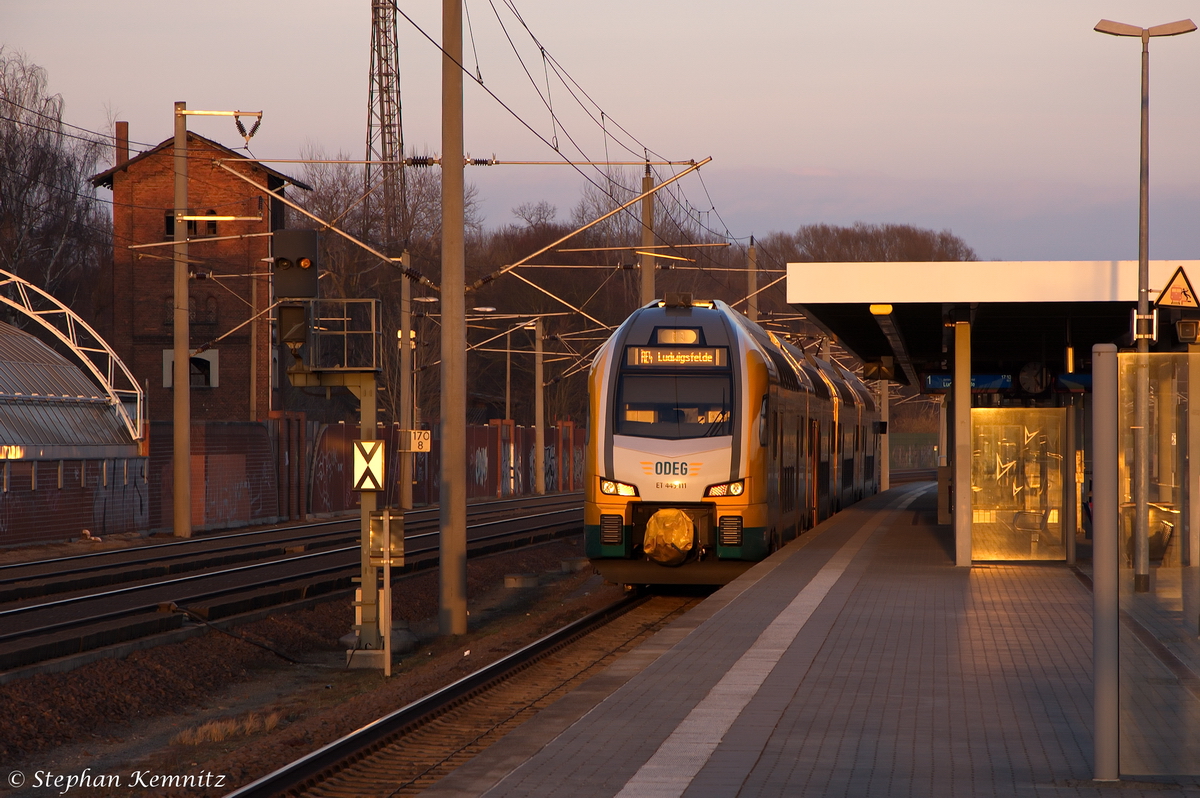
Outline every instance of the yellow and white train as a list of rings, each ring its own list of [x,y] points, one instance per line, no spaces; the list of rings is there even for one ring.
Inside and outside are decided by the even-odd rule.
[[[585,472],[585,525],[587,556],[607,580],[621,584],[724,584],[840,508],[878,491],[876,468],[880,429],[876,404],[863,382],[839,365],[814,358],[778,338],[720,301],[694,301],[686,293],[647,305],[630,316],[598,352],[589,374],[590,420]]]

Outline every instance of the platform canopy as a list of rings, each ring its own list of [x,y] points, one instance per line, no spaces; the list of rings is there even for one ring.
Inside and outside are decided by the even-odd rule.
[[[1093,343],[1128,343],[1131,310],[1137,301],[1137,261],[956,261],[932,262],[788,263],[786,300],[863,361],[874,361],[889,356],[895,359],[897,382],[917,384],[919,374],[948,373],[953,321],[972,322],[972,373],[1014,374],[1029,364],[1040,364],[1056,375],[1067,371],[1065,348],[1073,347],[1079,365],[1086,370]],[[1155,300],[1179,267],[1200,278],[1200,260],[1150,261],[1150,301]],[[1175,342],[1163,316],[1160,340],[1168,344]]]

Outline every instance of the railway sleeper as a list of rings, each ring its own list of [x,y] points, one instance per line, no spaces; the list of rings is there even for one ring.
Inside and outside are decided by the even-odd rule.
[[[81,629],[65,630],[8,642],[0,644],[0,671],[5,671],[44,661],[77,654],[99,648],[177,629],[183,625],[184,619],[182,615],[150,612],[141,615],[98,623]]]
[[[283,556],[288,552],[282,546],[245,552],[235,552],[165,564],[144,565],[58,579],[38,577],[0,589],[0,604],[36,597],[121,584],[142,580],[180,574]]]
[[[257,609],[284,604],[301,599],[322,595],[351,587],[351,576],[325,578],[317,581],[304,581],[264,587],[253,591],[226,598],[217,598],[195,603],[184,603],[185,608],[200,617],[210,621],[252,611]]]

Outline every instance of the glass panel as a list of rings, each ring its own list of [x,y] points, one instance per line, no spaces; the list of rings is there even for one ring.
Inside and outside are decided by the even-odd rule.
[[[1189,370],[1187,354],[1126,354],[1119,355],[1120,383],[1119,467],[1121,544],[1120,571],[1120,754],[1122,775],[1200,775],[1200,647],[1198,621],[1200,514],[1190,499],[1197,486],[1198,468],[1189,472],[1187,452],[1193,447],[1200,450],[1200,418],[1192,418],[1188,394],[1200,390],[1200,364]]]
[[[975,408],[971,410],[973,442],[972,473],[972,558],[983,560],[1065,560],[1063,529],[1064,432],[1066,408]]]
[[[714,437],[733,434],[730,419],[732,407],[732,381],[729,375],[697,376],[648,376],[623,374],[620,378],[616,434],[671,439]]]

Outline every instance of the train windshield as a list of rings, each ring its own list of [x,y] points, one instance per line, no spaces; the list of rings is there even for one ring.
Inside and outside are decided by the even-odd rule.
[[[732,435],[732,378],[728,375],[679,375],[657,376],[622,374],[620,378],[615,434],[664,439],[681,439]]]

